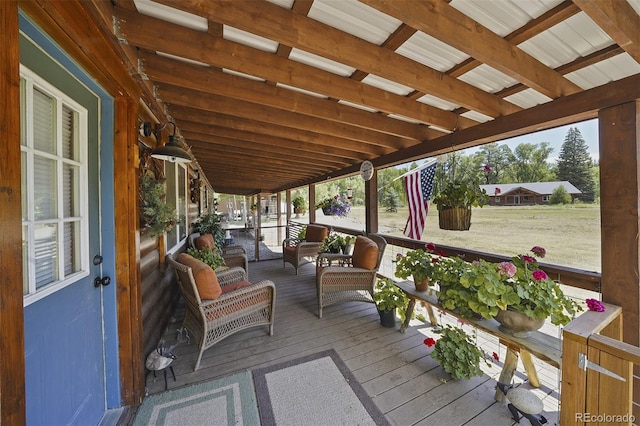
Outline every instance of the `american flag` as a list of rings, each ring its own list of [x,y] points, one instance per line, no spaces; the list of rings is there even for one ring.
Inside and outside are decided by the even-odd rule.
[[[404,177],[405,188],[409,210],[409,216],[404,231],[404,235],[411,239],[420,240],[423,232],[428,210],[428,202],[431,198],[433,186],[433,182],[437,163],[434,163]]]

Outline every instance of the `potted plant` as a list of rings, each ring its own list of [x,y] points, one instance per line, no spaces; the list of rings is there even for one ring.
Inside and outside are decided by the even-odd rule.
[[[399,278],[406,279],[412,277],[418,291],[426,291],[431,282],[435,282],[434,278],[438,271],[440,255],[435,253],[436,247],[434,243],[428,243],[422,248],[409,251],[404,255],[398,253],[393,261],[396,265],[395,275]]]
[[[480,188],[478,182],[469,183],[460,181],[454,181],[449,183],[433,198],[432,203],[436,205],[439,213],[439,226],[441,229],[454,230],[469,230],[471,217],[471,207],[482,207],[488,200],[488,196],[485,190]]]
[[[188,254],[210,266],[213,270],[217,270],[225,266],[226,266],[225,260],[218,250],[207,248],[200,250],[194,248],[190,248],[186,250]]]
[[[200,233],[201,235],[210,234],[213,236],[217,247],[223,247],[224,245],[225,232],[222,227],[220,215],[213,213],[209,213],[200,217],[200,219],[196,222],[193,225],[194,232]]]
[[[292,204],[294,208],[294,213],[297,215],[304,214],[306,211],[306,201],[302,196],[298,195],[292,199]]]
[[[343,236],[337,233],[332,231],[324,241],[321,247],[321,252],[332,253],[341,253],[346,254],[347,246],[352,243],[355,239],[355,237],[349,236]]]
[[[476,376],[480,376],[484,373],[480,368],[480,362],[483,361],[489,366],[493,365],[488,362],[488,357],[483,350],[478,347],[474,342],[473,337],[467,334],[462,328],[453,326],[448,324],[434,332],[440,335],[439,339],[428,338],[424,340],[424,344],[429,347],[435,346],[431,355],[453,379],[470,379]],[[498,356],[494,353],[493,358],[497,360]]]
[[[336,216],[347,217],[350,211],[351,206],[345,198],[338,195],[336,195],[333,197],[324,199],[314,207],[317,209],[321,209],[324,215],[329,216]]]
[[[527,255],[512,256],[511,261],[495,263],[483,261],[473,262],[461,277],[460,282],[463,287],[470,289],[476,297],[470,300],[468,306],[474,311],[486,317],[494,316],[507,330],[520,337],[526,337],[528,332],[541,327],[547,317],[555,325],[566,325],[582,307],[564,294],[559,283],[551,279],[540,267],[536,257],[542,258],[546,253],[544,248],[536,246],[531,249],[533,256]],[[513,315],[521,319],[512,319]],[[530,320],[534,323],[529,326]]]
[[[147,230],[150,237],[157,237],[170,230],[176,225],[178,218],[174,207],[165,202],[165,192],[164,181],[153,179],[150,175],[146,174],[140,178],[140,201],[141,217],[143,220],[143,227]]]
[[[388,278],[378,279],[375,288],[373,298],[379,314],[382,327],[395,327],[396,310],[398,308],[401,321],[405,320],[406,308],[408,304],[408,299],[405,293]]]

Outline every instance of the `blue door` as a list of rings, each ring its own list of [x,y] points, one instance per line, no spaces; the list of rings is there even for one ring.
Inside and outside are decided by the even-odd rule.
[[[101,118],[100,98],[70,73],[59,61],[55,60],[25,37],[21,37],[21,124],[23,212],[25,359],[27,424],[32,425],[97,425],[109,404],[105,380],[109,356],[105,351],[105,329],[112,326],[104,321],[104,300],[114,293],[95,279],[103,277],[104,264],[101,231],[112,229],[101,219],[100,152]],[[105,264],[113,264],[112,258]]]

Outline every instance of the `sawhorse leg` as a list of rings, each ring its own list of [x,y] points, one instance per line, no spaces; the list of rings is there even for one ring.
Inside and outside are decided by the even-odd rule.
[[[511,384],[515,372],[517,368],[519,354],[521,355],[524,368],[531,386],[536,387],[540,387],[540,382],[530,353],[526,350],[511,346],[501,341],[500,343],[505,344],[507,351],[503,367],[498,381],[507,385]],[[499,402],[505,402],[505,396],[503,392],[496,388],[495,396],[495,400]]]

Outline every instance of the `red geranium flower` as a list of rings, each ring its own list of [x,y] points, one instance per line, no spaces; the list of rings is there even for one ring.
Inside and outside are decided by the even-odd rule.
[[[432,252],[436,249],[436,245],[432,242],[428,242],[430,243],[426,243],[425,246],[426,250]]]
[[[536,261],[537,260],[533,257],[525,255],[524,256],[523,254],[522,259],[525,263],[535,263]]]
[[[530,251],[540,258],[544,258],[546,254],[546,250],[542,247],[538,246],[534,246]]]
[[[538,281],[542,281],[547,279],[548,278],[547,274],[543,271],[539,269],[534,271],[533,271],[532,275],[535,280]]]
[[[492,356],[495,361],[499,361],[499,357],[497,353],[495,352],[493,352]]]
[[[435,345],[436,343],[435,339],[429,337],[425,339],[423,343],[428,347],[431,347]]]

